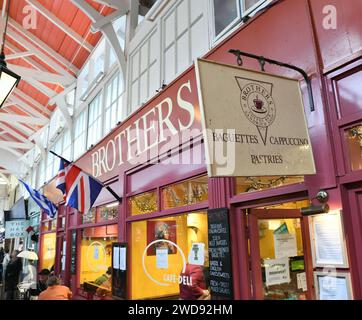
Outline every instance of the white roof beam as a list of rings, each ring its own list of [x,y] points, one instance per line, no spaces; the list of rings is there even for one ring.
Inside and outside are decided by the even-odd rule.
[[[28,150],[32,148],[33,147],[26,143],[17,142],[9,141],[0,141],[0,147],[3,148],[9,148],[24,149]]]
[[[22,80],[27,82],[32,86],[48,97],[50,98],[54,97],[57,93],[42,83],[37,80],[36,80],[30,76],[22,74]]]
[[[75,78],[71,75],[58,64],[39,49],[32,44],[26,39],[21,36],[14,31],[9,28],[7,32],[7,35],[17,42],[22,46],[29,51],[34,53],[40,60],[59,73],[72,78],[74,79]]]
[[[33,146],[32,142],[28,141],[27,139],[11,128],[7,126],[2,123],[0,123],[0,127],[5,130],[5,131],[13,136],[17,139],[23,142]]]
[[[91,26],[91,31],[94,33],[100,31],[102,27],[109,23],[111,23],[115,20],[124,15],[127,14],[127,13],[129,9],[127,8],[123,8],[125,9],[120,9],[98,20],[94,23]]]
[[[58,106],[60,111],[66,122],[68,127],[71,131],[72,133],[73,126],[73,122],[72,118],[69,113],[67,106],[66,99],[65,101],[65,96],[60,96],[56,101],[57,106]]]
[[[29,96],[18,88],[15,88],[13,92],[13,93],[12,97],[14,94],[20,96],[20,97],[36,107],[40,110],[44,112],[49,115],[51,115],[51,111],[48,109],[43,105],[36,100]]]
[[[65,87],[73,83],[73,80],[67,77],[49,72],[28,68],[13,64],[8,63],[8,68],[19,74],[23,76],[31,77],[36,80],[49,83],[59,84],[64,87]]]
[[[28,136],[34,134],[35,130],[28,127],[22,124],[17,122],[13,122],[12,124],[11,122],[11,126],[15,128],[25,135]],[[9,122],[4,121],[7,123]],[[0,121],[2,121],[1,118]]]
[[[119,66],[122,71],[123,75],[126,75],[126,60],[125,55],[121,47],[114,29],[111,21],[108,21],[108,23],[104,24],[100,29],[105,37],[106,37],[110,45],[113,49],[118,62]],[[88,3],[84,0],[71,0],[71,2],[86,14],[91,20],[95,24],[104,18],[103,16]],[[121,1],[128,5],[128,10],[130,7],[129,1]]]
[[[37,10],[37,11],[54,24],[64,32],[75,41],[87,50],[87,51],[92,52],[93,48],[94,47],[90,44],[82,37],[71,28],[67,25],[51,12],[48,10],[43,6],[36,0],[27,0],[25,1]]]
[[[116,9],[120,9],[124,3],[129,1],[113,0],[93,0],[96,2],[107,6]]]
[[[15,115],[17,114],[4,113],[0,113],[0,121],[9,122],[17,122],[29,124],[38,125],[44,125],[48,123],[49,122],[48,119],[44,119],[36,117],[25,116]]]
[[[31,115],[34,116],[46,119],[48,120],[48,117],[33,107],[28,104],[24,101],[15,95],[13,94],[11,97],[11,101],[12,101],[17,105],[21,107],[27,112]]]
[[[20,58],[29,57],[27,56],[32,56],[33,54],[32,52],[26,51],[25,52],[21,52],[12,54],[6,56],[6,60],[9,61],[7,60],[12,60]]]
[[[9,25],[11,26],[19,32],[29,40],[31,41],[41,48],[48,54],[53,57],[53,58],[64,66],[68,68],[72,71],[77,74],[79,71],[79,69],[61,55],[51,48],[45,43],[31,33],[25,29],[14,20],[9,17]],[[63,72],[67,72],[64,70],[63,68]]]

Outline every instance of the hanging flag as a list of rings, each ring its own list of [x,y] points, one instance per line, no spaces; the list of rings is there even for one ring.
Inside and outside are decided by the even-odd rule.
[[[31,197],[38,205],[41,209],[43,209],[50,218],[54,218],[55,215],[57,211],[57,207],[48,199],[43,195],[36,190],[32,188],[23,181],[19,179],[19,180],[25,187],[29,193]]]
[[[56,182],[56,187],[62,191],[65,196],[65,201],[67,205],[77,210],[82,213],[88,212],[97,198],[103,187],[103,185],[87,174],[75,165],[63,159],[60,159],[60,164],[57,181]]]

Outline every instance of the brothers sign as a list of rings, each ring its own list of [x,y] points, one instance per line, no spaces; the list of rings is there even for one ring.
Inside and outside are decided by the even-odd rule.
[[[209,176],[254,176],[277,175],[296,175],[315,174],[315,169],[311,146],[306,123],[299,82],[293,79],[247,70],[242,68],[199,59],[196,64],[196,69],[203,126]]]

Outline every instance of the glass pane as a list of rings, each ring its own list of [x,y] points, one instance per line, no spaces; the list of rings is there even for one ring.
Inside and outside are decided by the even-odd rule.
[[[362,168],[362,126],[361,124],[351,128],[345,130],[345,140],[346,140],[349,153],[349,158],[350,166],[352,171],[357,170],[361,170]]]
[[[240,177],[236,178],[236,192],[237,194],[245,192],[251,192],[261,190],[269,189],[278,187],[291,184],[301,183],[305,180],[303,176],[268,176],[266,177]]]
[[[117,242],[117,225],[110,225],[101,227],[84,229],[82,233],[80,267],[80,285],[83,290],[101,296],[111,296],[111,287],[112,283],[111,274],[112,242]]]
[[[42,225],[42,231],[45,232],[50,231],[49,226],[49,221],[45,221],[47,222],[43,222]]]
[[[82,216],[82,220],[83,224],[90,223],[95,223],[96,209],[97,208],[93,208],[88,212],[83,214]]]
[[[157,195],[156,191],[152,191],[146,193],[140,194],[129,198],[129,203],[131,210],[131,215],[136,215],[149,213],[157,211]]]
[[[100,207],[97,216],[97,222],[112,220],[118,217],[118,202],[115,203],[110,204]]]
[[[244,0],[244,9],[245,11],[249,9],[259,2],[261,3],[265,1],[266,0],[262,1],[264,0]]]
[[[51,225],[51,230],[54,231],[56,230],[57,224],[57,219],[53,219],[53,221],[52,219],[50,223]]]
[[[302,300],[306,299],[306,293],[307,289],[305,264],[302,238],[301,223],[300,218],[294,219],[262,219],[258,221],[259,241],[260,253],[262,272],[264,298],[268,300]]]
[[[197,212],[170,217],[137,222],[132,223],[132,242],[130,247],[132,251],[131,269],[132,271],[131,277],[132,285],[131,299],[170,298],[197,299],[202,290],[206,290],[209,286],[208,238],[208,225],[206,212]],[[200,255],[200,259],[198,264],[187,263],[190,259],[192,248],[194,243],[200,243],[204,250]],[[197,278],[190,275],[186,275],[190,267],[197,274]],[[186,263],[186,274],[181,272]],[[178,284],[181,278],[182,285]]]
[[[237,0],[214,0],[214,4],[215,24],[215,36],[219,35],[222,31],[234,21],[238,16],[238,11]]]
[[[43,235],[42,251],[41,258],[42,259],[41,268],[51,270],[52,267],[54,267],[56,249],[55,251],[56,241],[56,233],[49,233]]]
[[[204,176],[178,183],[167,187],[162,190],[163,204],[163,208],[165,209],[195,204],[201,202],[208,200],[208,181],[207,176]]]

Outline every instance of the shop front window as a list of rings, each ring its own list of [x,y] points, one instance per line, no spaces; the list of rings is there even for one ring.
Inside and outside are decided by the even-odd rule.
[[[94,223],[95,223],[96,212],[96,208],[91,208],[91,210],[86,213],[85,212],[82,216],[82,220],[83,224]]]
[[[49,221],[44,221],[46,222],[42,222],[42,232],[45,232],[50,231],[49,225]]]
[[[151,213],[157,211],[158,208],[157,193],[156,191],[151,191],[134,196],[130,197],[129,200],[131,215],[137,215]]]
[[[50,221],[50,223],[51,231],[55,231],[57,227],[57,219],[54,219]]]
[[[287,185],[293,184],[300,183],[304,182],[304,176],[266,176],[264,177],[240,177],[236,178],[236,192],[237,194],[246,192],[250,192],[262,190],[275,188]]]
[[[349,154],[349,161],[351,170],[353,171],[362,169],[362,124],[353,127],[346,130],[345,131],[345,139],[346,141]]]
[[[84,229],[82,233],[80,267],[80,287],[84,290],[100,296],[111,296],[111,289],[112,285],[111,274],[112,248],[112,243],[117,241],[117,225],[111,225],[105,226]]]
[[[192,179],[179,183],[166,187],[162,191],[163,209],[191,205],[202,202],[208,200],[208,181],[207,176],[203,176],[196,178]]]
[[[118,202],[114,203],[113,203],[100,207],[99,210],[97,214],[97,222],[99,222],[113,220],[118,217]]]
[[[42,261],[41,265],[43,269],[46,269],[51,270],[54,266],[55,261],[56,245],[56,233],[48,233],[43,235],[42,251],[41,256]]]
[[[131,226],[131,253],[132,257],[131,264],[131,299],[152,299],[169,297],[170,298],[196,299],[202,290],[209,288],[208,235],[208,221],[206,212],[195,212],[169,217],[133,222]],[[191,269],[198,277],[194,279],[190,274]],[[193,290],[189,289],[193,285]]]

